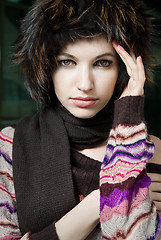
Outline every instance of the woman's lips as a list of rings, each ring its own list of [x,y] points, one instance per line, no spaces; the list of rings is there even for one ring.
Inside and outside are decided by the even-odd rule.
[[[71,98],[72,101],[76,106],[81,107],[86,107],[94,105],[96,103],[97,99],[92,97],[74,97],[76,98]]]

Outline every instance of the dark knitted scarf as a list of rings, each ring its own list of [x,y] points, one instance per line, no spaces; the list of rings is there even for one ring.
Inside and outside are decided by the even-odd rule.
[[[112,125],[113,115],[113,105],[110,103],[94,117],[90,119],[79,119],[72,116],[59,102],[55,108],[45,108],[35,115],[31,117],[26,117],[17,124],[15,131],[13,147],[13,166],[14,182],[15,186],[18,217],[20,228],[23,234],[29,231],[33,232],[37,232],[41,230],[59,219],[69,211],[77,204],[74,194],[72,175],[70,161],[70,151],[71,147],[78,149],[89,148],[97,145],[103,142],[108,137],[110,129]]]

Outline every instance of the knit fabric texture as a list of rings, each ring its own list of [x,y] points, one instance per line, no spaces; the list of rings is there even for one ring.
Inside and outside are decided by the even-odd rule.
[[[90,158],[76,151],[72,150],[71,159],[72,173],[73,177],[74,189],[75,194],[77,197],[78,201],[80,201],[90,193],[94,190],[98,189],[99,187],[99,174],[101,166],[101,162],[98,161]]]
[[[145,167],[146,163],[153,154],[154,150],[154,146],[148,137],[142,113],[138,113],[138,108],[140,112],[143,105],[143,99],[136,97],[136,105],[139,107],[134,106],[134,98],[132,99],[126,98],[118,100],[115,104],[115,115],[114,124],[110,134],[105,158],[100,173],[100,189],[101,193],[100,210],[100,219],[103,239],[128,239],[132,240],[161,239],[160,230],[160,217],[157,212],[154,204],[152,204],[148,194],[148,189],[150,181],[146,174]],[[24,240],[41,239],[50,239],[50,237],[54,240],[58,240],[54,227],[54,222],[36,234],[27,233],[23,236],[20,230],[17,214],[16,203],[17,205],[13,180],[12,157],[12,148],[14,129],[9,127],[0,131],[0,192],[0,239],[5,240],[11,240],[20,239]],[[126,117],[125,123],[123,116],[118,112],[121,108],[121,112],[125,114],[125,108],[131,112],[131,116]],[[136,109],[134,115],[132,109]],[[126,109],[127,116],[129,114]],[[136,116],[135,121],[133,115]]]
[[[107,106],[91,119],[80,119],[75,117],[61,105],[62,104],[58,101],[53,108],[45,108],[33,116],[26,117],[23,119],[16,125],[13,144],[13,168],[14,182],[16,194],[17,206],[20,229],[23,234],[29,231],[35,233],[44,229],[55,221],[57,221],[73,208],[77,203],[77,199],[75,198],[71,167],[71,147],[75,147],[80,149],[85,148],[92,147],[101,143],[106,139],[109,134],[110,129],[112,125],[111,119],[113,115],[111,117],[111,108],[108,102]]]
[[[150,200],[148,191],[151,181],[146,172],[146,164],[153,155],[154,151],[154,144],[149,140],[143,116],[143,98],[139,97],[135,97],[127,98],[126,97],[117,101],[115,111],[116,109],[114,124],[110,134],[105,157],[101,168],[100,177],[100,218],[102,233],[102,239],[107,240],[120,239],[118,240],[125,239],[140,240],[161,239],[160,229],[161,223],[161,217],[157,214],[155,205]],[[116,110],[121,109],[121,111]]]

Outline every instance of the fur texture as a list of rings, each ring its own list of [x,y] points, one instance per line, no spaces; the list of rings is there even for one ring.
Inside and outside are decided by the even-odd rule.
[[[56,67],[56,57],[59,52],[67,43],[83,38],[88,38],[102,34],[110,41],[115,40],[130,52],[134,52],[136,56],[141,55],[144,62],[147,78],[149,78],[149,52],[151,29],[151,22],[145,6],[142,1],[138,0],[64,0],[39,0],[35,2],[22,22],[21,29],[21,33],[17,45],[17,50],[15,56],[16,62],[22,64],[22,70],[26,78],[27,85],[32,97],[38,102],[42,102],[48,105],[52,102],[52,96],[54,96],[54,92],[51,79],[51,73]],[[125,68],[121,62],[122,66],[118,82],[116,89],[121,93],[128,80],[128,76]]]

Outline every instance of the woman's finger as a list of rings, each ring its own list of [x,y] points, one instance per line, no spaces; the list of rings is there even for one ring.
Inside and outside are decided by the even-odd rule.
[[[158,211],[161,211],[161,202],[153,201]]]
[[[157,182],[161,184],[161,174],[153,173],[148,173],[146,174],[150,177],[152,182]]]
[[[161,211],[161,193],[159,193],[151,191],[151,188],[149,191],[150,197],[152,201],[155,205],[157,209],[157,210]]]
[[[150,186],[150,190],[154,192],[160,192],[160,197],[161,195],[161,183],[159,182],[152,182]]]
[[[137,67],[138,71],[139,81],[144,81],[144,83],[146,79],[145,75],[145,72],[143,62],[141,56],[138,56],[137,59]]]
[[[113,46],[116,51],[117,52],[124,63],[126,67],[128,74],[130,78],[127,86],[122,93],[120,97],[130,96],[134,96],[143,95],[144,91],[145,75],[144,67],[141,56],[139,56],[136,60],[136,58],[132,52],[131,55],[121,46],[117,43],[118,42],[113,41]]]
[[[138,57],[137,58],[137,64],[138,78],[138,84],[140,85],[140,89],[142,89],[142,92],[139,94],[143,95],[145,80],[146,80],[144,67],[141,56],[140,56]]]
[[[129,76],[133,78],[133,80],[138,80],[138,72],[136,60],[134,56],[134,53],[132,57],[128,52],[125,51],[125,50],[122,46],[118,45],[114,40],[113,45],[116,51],[117,52],[124,63],[127,69],[127,71],[129,75]]]
[[[150,196],[153,202],[154,201],[161,202],[161,193],[154,192],[150,191]]]

